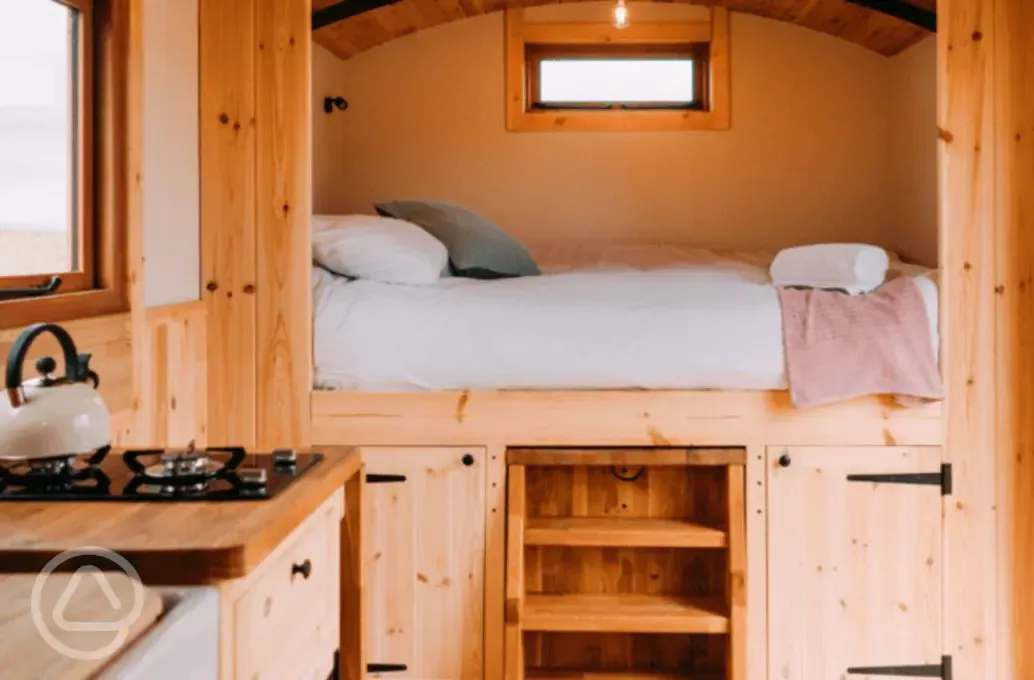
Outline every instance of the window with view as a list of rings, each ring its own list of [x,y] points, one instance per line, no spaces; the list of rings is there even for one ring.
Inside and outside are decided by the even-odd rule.
[[[529,69],[529,100],[533,108],[570,109],[600,108],[649,109],[706,109],[706,46],[685,45],[653,50],[640,47],[622,48],[618,46],[590,49],[573,46],[530,46],[527,61]]]
[[[60,292],[81,291],[97,287],[94,252],[92,164],[93,106],[92,0],[1,0],[0,5],[0,294],[15,288],[38,285],[53,274],[62,277]]]
[[[617,26],[612,23],[564,21],[528,21],[524,9],[508,8],[505,21],[506,99],[506,128],[511,131],[662,131],[725,130],[730,127],[729,74],[729,12],[721,6],[701,10],[697,20],[627,22]]]

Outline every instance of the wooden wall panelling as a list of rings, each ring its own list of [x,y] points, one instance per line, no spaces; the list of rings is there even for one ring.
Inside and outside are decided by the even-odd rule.
[[[946,459],[955,466],[955,490],[945,509],[945,591],[954,595],[946,601],[943,616],[945,651],[953,655],[956,678],[1010,677],[1006,668],[998,669],[998,546],[996,538],[997,471],[999,462],[996,420],[1003,386],[996,381],[997,311],[996,248],[1010,248],[1000,237],[995,211],[995,116],[994,95],[995,43],[994,6],[1002,0],[940,0],[941,17],[938,44],[939,90],[938,94],[939,160],[941,206],[940,249],[942,305],[941,337],[951,340],[943,344],[942,369],[948,394],[944,412]]]
[[[115,144],[124,144],[123,162],[125,175],[126,265],[131,322],[132,350],[131,384],[132,392],[129,423],[118,443],[124,445],[150,445],[152,436],[146,415],[152,395],[148,391],[150,368],[149,346],[144,305],[145,264],[143,240],[143,136],[143,71],[144,67],[143,20],[143,0],[113,0],[113,7],[117,6],[120,11],[112,14],[124,17],[126,23],[123,36],[126,56],[124,103],[126,114],[124,129],[118,131]]]
[[[207,444],[208,419],[207,396],[207,306],[201,301],[147,310],[147,328],[150,351],[150,408],[145,417],[150,418],[151,445],[185,446],[192,442],[199,446]]]
[[[1003,464],[998,474],[998,534],[1000,561],[999,603],[1013,603],[998,611],[998,668],[1011,669],[1014,679],[1034,678],[1034,648],[1028,643],[1034,624],[1034,536],[1030,530],[1030,518],[1034,513],[1034,419],[1030,416],[1034,397],[1034,267],[1034,46],[1030,39],[1030,27],[1034,25],[1034,3],[1029,0],[996,0],[994,16],[995,163],[996,219],[1002,234],[997,245],[998,335],[997,351],[999,392],[997,420],[999,427],[997,447]],[[1004,679],[1008,671],[998,673]]]
[[[71,334],[79,351],[92,353],[91,367],[100,377],[99,391],[112,415],[113,439],[121,439],[126,436],[126,430],[132,422],[133,374],[133,346],[131,336],[131,318],[128,314],[64,322],[59,324]],[[48,334],[33,343],[24,373],[26,378],[35,377],[34,361],[38,358],[45,355],[60,357],[60,347]],[[11,345],[22,329],[0,330],[0,359],[6,361]]]
[[[311,245],[310,220],[312,209],[311,164],[311,5],[307,0],[263,0],[257,3],[256,95],[258,124],[257,131],[256,285],[257,305],[256,323],[257,381],[256,424],[258,446],[268,448],[283,446],[301,447],[309,443],[310,414],[308,397],[312,383],[310,291]]]
[[[256,0],[223,0],[200,2],[200,86],[202,294],[208,309],[208,363],[210,370],[207,399],[213,414],[208,435],[212,444],[253,446],[256,442],[256,248],[255,218],[256,204]]]

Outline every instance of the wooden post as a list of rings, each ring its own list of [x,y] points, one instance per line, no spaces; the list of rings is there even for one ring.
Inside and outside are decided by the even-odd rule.
[[[509,466],[507,518],[507,557],[504,654],[505,658],[505,680],[525,680],[524,665],[523,634],[521,627],[521,613],[525,592],[524,565],[524,529],[526,510],[526,488],[525,467],[521,465]]]
[[[365,465],[345,484],[345,514],[342,524],[340,569],[341,573],[340,646],[341,677],[345,680],[364,680],[366,673],[364,630],[366,619],[364,613],[363,538],[363,516],[366,470]]]
[[[1034,583],[1029,575],[1034,543],[1027,520],[1034,508],[1030,490],[1034,482],[1034,435],[1031,416],[1034,400],[1032,276],[1034,253],[1034,45],[1029,35],[1034,15],[1032,0],[943,0],[939,5],[939,116],[941,203],[942,334],[944,343],[943,364],[948,397],[945,413],[946,455],[955,468],[955,491],[945,502],[946,561],[944,622],[945,654],[952,654],[956,678],[1026,678],[1034,671],[1034,648],[1017,642],[1030,636],[1034,615]]]
[[[732,680],[747,680],[747,577],[746,512],[745,483],[746,477],[744,465],[729,465],[727,473],[728,569],[727,592],[727,601],[729,609],[729,640],[727,658],[727,679]]]

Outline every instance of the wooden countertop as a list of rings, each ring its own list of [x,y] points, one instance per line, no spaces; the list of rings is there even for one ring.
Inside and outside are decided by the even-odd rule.
[[[129,646],[148,630],[161,614],[163,607],[161,597],[152,590],[144,588],[122,573],[50,574],[39,590],[38,620],[50,637],[49,641],[37,626],[37,617],[33,614],[32,595],[37,579],[35,575],[0,576],[0,678],[46,678],[50,680],[86,680],[105,667],[115,654]],[[65,630],[54,622],[57,615],[68,622],[117,625],[125,621],[126,637],[120,642],[118,629],[100,630]],[[74,657],[62,652],[59,644],[74,652],[103,653],[108,646],[113,647],[97,659]],[[137,597],[141,597],[139,616],[129,621]],[[113,594],[117,602],[114,607],[109,598]]]
[[[52,557],[72,548],[98,546],[119,553],[135,567],[144,583],[168,585],[205,584],[247,575],[303,521],[362,467],[358,448],[321,448],[326,458],[270,500],[221,502],[31,502],[5,501],[0,504],[0,573],[40,571]],[[73,569],[84,564],[71,559],[63,568]]]

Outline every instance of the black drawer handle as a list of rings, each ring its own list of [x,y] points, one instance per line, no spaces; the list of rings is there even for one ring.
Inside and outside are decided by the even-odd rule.
[[[377,663],[367,664],[367,673],[379,673],[402,672],[409,670],[405,664]]]
[[[312,568],[311,561],[307,559],[300,565],[296,564],[292,564],[291,572],[292,578],[296,574],[301,574],[304,579],[308,580],[311,574]]]

